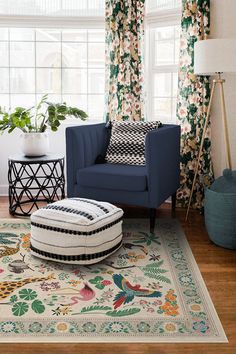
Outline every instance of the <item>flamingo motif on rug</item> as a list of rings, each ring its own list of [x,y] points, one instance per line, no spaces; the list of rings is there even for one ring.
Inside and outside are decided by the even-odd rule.
[[[76,296],[73,296],[70,298],[72,302],[71,303],[63,304],[60,305],[64,306],[71,306],[75,305],[79,303],[79,301],[88,301],[92,300],[95,296],[95,293],[93,289],[86,283],[84,283],[84,287],[82,289],[64,288],[63,288],[58,291],[54,291],[51,293],[59,295],[74,295]],[[77,295],[74,294],[79,294]]]

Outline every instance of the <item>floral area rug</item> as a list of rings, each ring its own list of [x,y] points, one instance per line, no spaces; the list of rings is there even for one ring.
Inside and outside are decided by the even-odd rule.
[[[30,223],[24,220],[10,220],[0,220],[0,342],[152,342],[228,342],[187,241],[177,221],[173,220],[159,220],[154,234],[148,233],[148,220],[125,220],[123,227],[124,235],[122,247],[114,254],[101,263],[87,267],[63,264],[40,260],[30,255]]]

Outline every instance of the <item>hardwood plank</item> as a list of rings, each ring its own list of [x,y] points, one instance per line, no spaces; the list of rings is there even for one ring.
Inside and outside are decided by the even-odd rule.
[[[11,354],[19,352],[26,354],[75,354],[82,353],[91,354],[95,353],[100,354],[141,354],[196,354],[204,351],[207,354],[232,354],[236,353],[236,251],[222,248],[215,245],[209,240],[204,224],[204,220],[202,215],[195,211],[191,211],[188,222],[185,222],[185,210],[177,209],[174,215],[180,221],[206,284],[226,333],[229,343],[225,344],[181,344],[169,344],[165,343],[155,344],[121,344],[117,343],[107,344],[32,344],[0,344],[0,352],[6,354]],[[139,218],[140,217],[148,217],[148,211],[142,208],[128,207],[124,207],[125,213],[125,217]],[[4,197],[0,197],[0,218],[10,218],[8,210],[8,198]],[[157,217],[164,218],[173,216],[170,204],[164,204],[157,212]]]

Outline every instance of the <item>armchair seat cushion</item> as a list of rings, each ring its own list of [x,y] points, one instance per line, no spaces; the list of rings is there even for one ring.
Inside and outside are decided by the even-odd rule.
[[[146,166],[136,166],[130,165],[112,164],[106,163],[104,164],[99,164],[77,170],[77,184],[88,187],[95,188],[116,190],[131,191],[143,191],[147,190],[147,175]]]

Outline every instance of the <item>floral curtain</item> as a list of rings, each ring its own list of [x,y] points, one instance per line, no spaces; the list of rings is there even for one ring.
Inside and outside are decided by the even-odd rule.
[[[194,43],[199,40],[206,39],[209,33],[210,17],[210,0],[182,0],[182,4],[183,8],[182,13],[181,27],[180,50],[179,77],[177,105],[177,115],[178,123],[181,124],[181,185],[177,195],[178,206],[186,207],[188,203],[195,171],[200,143],[207,111],[210,97],[210,88],[209,77],[199,76],[194,75]],[[193,208],[201,208],[203,199],[204,185],[210,185],[213,179],[213,172],[211,158],[210,154],[211,150],[210,129],[210,123],[207,130],[202,153],[199,170],[191,204]]]
[[[145,119],[144,118],[143,82],[144,84],[143,59],[144,19],[145,5],[145,0],[106,0],[106,84],[106,120],[132,120],[136,121]]]

